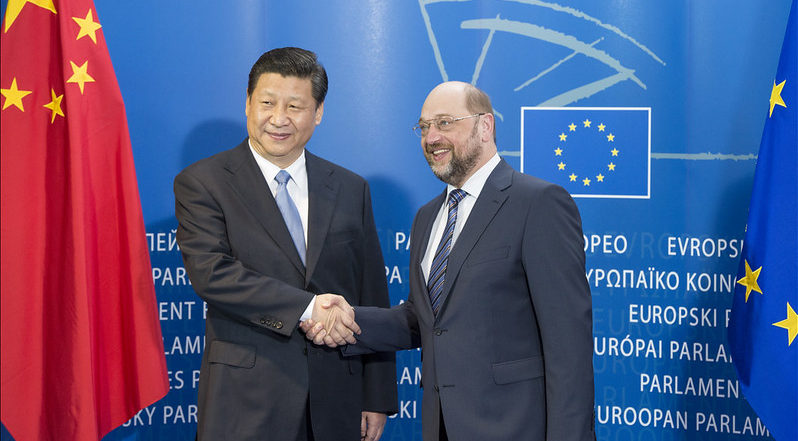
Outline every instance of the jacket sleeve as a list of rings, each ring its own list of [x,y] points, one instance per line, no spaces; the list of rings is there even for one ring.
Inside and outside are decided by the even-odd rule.
[[[418,348],[421,344],[416,317],[411,303],[409,301],[389,309],[369,307],[355,307],[356,321],[360,325],[362,332],[357,338],[357,343],[352,345],[346,345],[343,350],[344,356],[349,356],[379,352],[388,352],[392,353],[396,351]]]
[[[360,301],[360,305],[372,307],[388,308],[390,303],[385,272],[385,267],[373,214],[369,186],[365,183],[363,206],[363,224],[365,243],[363,261],[362,283]],[[395,353],[376,353],[363,356],[364,369],[363,394],[363,410],[367,411],[393,414],[398,411],[398,399],[396,381],[396,372]]]
[[[577,207],[568,193],[561,187],[550,185],[543,190],[528,212],[523,243],[523,260],[531,297],[539,324],[543,349],[546,389],[547,441],[585,441],[594,439],[593,409],[594,401],[592,325],[592,306],[589,287],[585,275],[585,259],[581,221]]]
[[[178,222],[177,239],[189,278],[196,293],[211,306],[221,311],[230,318],[286,336],[290,335],[297,326],[299,318],[313,297],[312,293],[294,287],[277,279],[265,276],[245,266],[235,255],[227,235],[228,224],[220,203],[200,178],[185,170],[174,181],[175,211]]]

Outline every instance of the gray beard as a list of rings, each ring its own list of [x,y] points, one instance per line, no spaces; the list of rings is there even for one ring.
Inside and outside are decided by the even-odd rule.
[[[427,161],[436,177],[445,183],[458,187],[464,183],[463,181],[465,177],[476,165],[480,151],[479,147],[475,139],[477,132],[477,126],[475,125],[467,141],[467,145],[463,156],[456,155],[452,145],[442,144],[435,144],[430,147],[443,146],[451,148],[452,156],[449,162],[444,166],[434,167],[431,156],[427,156]]]
[[[457,156],[453,153],[450,161],[444,166],[433,166],[431,158],[427,160],[432,170],[436,177],[445,183],[458,187],[462,184],[465,177],[474,167],[477,161],[478,151],[471,151],[464,157]]]

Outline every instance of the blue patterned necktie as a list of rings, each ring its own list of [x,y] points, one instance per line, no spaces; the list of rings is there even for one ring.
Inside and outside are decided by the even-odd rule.
[[[287,189],[287,184],[291,177],[287,171],[281,170],[274,178],[278,185],[275,200],[282,215],[303,264],[305,264],[306,250],[304,231],[299,212]]]
[[[435,254],[431,267],[427,283],[428,291],[433,311],[436,316],[440,306],[448,259],[452,245],[455,226],[457,215],[457,208],[459,203],[467,194],[464,190],[456,189],[449,194],[448,201],[448,214],[446,226]]]

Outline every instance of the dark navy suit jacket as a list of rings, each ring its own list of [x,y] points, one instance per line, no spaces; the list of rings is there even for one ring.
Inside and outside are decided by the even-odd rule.
[[[433,316],[421,265],[434,220],[447,194],[441,194],[419,210],[412,226],[410,258],[410,293],[408,301],[391,309],[356,308],[356,319],[363,330],[357,345],[348,345],[343,352],[351,354],[422,347],[423,437],[426,441],[438,440],[440,414],[444,419],[450,440],[476,440],[585,441],[595,439],[593,412],[594,399],[591,300],[585,273],[585,259],[581,221],[577,208],[569,194],[560,187],[515,171],[502,160],[488,179],[449,256],[440,312]]]
[[[276,203],[245,140],[240,146],[192,164],[175,178],[176,215],[179,221],[178,241],[193,289],[207,303],[206,344],[200,372],[198,436],[200,440],[294,440],[306,431],[305,410],[309,407],[316,441],[359,439],[361,410],[390,413],[397,409],[395,366],[393,353],[344,359],[338,350],[312,346],[298,329],[298,320],[315,293],[342,294],[351,305],[389,306],[383,260],[374,223],[368,186],[364,179],[306,151],[306,165],[309,189],[307,267],[303,266]]]

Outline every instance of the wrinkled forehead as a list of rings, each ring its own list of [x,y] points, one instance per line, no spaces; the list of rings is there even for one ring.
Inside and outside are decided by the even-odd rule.
[[[420,118],[424,120],[429,120],[445,116],[462,116],[467,114],[465,94],[462,88],[452,85],[447,84],[436,87],[428,96],[422,107]]]

